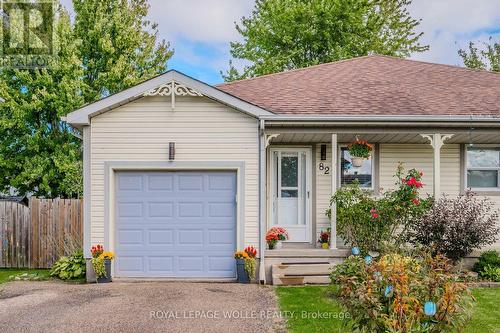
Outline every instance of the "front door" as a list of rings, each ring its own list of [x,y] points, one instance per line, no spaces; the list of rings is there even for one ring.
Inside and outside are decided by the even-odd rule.
[[[310,216],[311,208],[311,183],[312,173],[311,148],[273,148],[270,150],[271,156],[271,179],[272,205],[271,222],[272,226],[280,226],[284,228],[288,231],[290,237],[289,242],[311,242],[311,220]]]

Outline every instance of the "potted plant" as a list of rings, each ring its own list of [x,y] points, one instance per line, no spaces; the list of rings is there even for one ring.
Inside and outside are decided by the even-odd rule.
[[[275,249],[281,249],[282,247],[282,241],[288,240],[289,238],[287,231],[283,228],[279,227],[273,227],[267,232],[266,237],[266,241],[270,250]]]
[[[330,236],[330,232],[328,231],[322,231],[320,232],[320,236],[318,240],[318,241],[323,249],[328,249],[329,247]]]
[[[91,261],[95,274],[97,283],[108,283],[112,281],[111,276],[111,260],[114,259],[114,254],[111,252],[104,252],[103,245],[96,245],[91,248],[92,257]]]
[[[250,283],[252,279],[253,279],[255,275],[256,265],[256,260],[257,250],[253,246],[249,246],[243,251],[237,251],[234,256],[236,260],[237,270],[237,283]]]
[[[367,141],[356,139],[356,141],[352,143],[348,146],[349,153],[351,158],[351,162],[354,167],[361,167],[363,163],[363,161],[371,156],[371,152],[373,149],[372,145],[370,145]]]

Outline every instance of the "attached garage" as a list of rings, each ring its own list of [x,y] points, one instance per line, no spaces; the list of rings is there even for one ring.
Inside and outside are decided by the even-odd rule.
[[[228,171],[125,171],[115,173],[115,250],[117,256],[114,276],[119,277],[142,277],[149,278],[160,277],[183,278],[235,278],[235,268],[233,256],[236,246],[237,215],[236,210],[236,172]]]

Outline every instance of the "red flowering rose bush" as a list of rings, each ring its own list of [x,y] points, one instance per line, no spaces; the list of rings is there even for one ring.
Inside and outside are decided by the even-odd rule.
[[[331,199],[330,205],[337,205],[337,232],[347,244],[360,248],[363,253],[370,251],[384,252],[389,248],[393,249],[401,246],[406,242],[408,230],[412,222],[426,212],[432,203],[432,198],[422,198],[418,190],[424,187],[422,180],[423,173],[413,169],[405,173],[402,165],[400,164],[395,175],[397,180],[395,189],[387,191],[376,197],[373,193],[362,188],[357,184],[339,189]],[[331,208],[326,211],[327,216],[331,218]]]

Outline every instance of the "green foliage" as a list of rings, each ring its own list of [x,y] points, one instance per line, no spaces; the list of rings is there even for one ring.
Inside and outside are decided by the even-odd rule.
[[[497,250],[490,250],[488,251],[482,252],[478,260],[474,265],[473,267],[473,271],[477,272],[479,274],[483,271],[486,266],[496,267],[500,267],[500,256]]]
[[[367,55],[372,53],[404,57],[416,52],[424,52],[429,48],[419,43],[422,33],[415,32],[420,22],[411,17],[407,9],[413,0],[316,0],[312,1],[294,0],[257,0],[252,14],[248,17],[243,17],[236,28],[244,41],[231,43],[231,53],[234,59],[243,59],[252,63],[240,73],[230,64],[230,68],[224,77],[225,81],[230,81],[314,65],[332,61]]]
[[[99,256],[100,257],[93,257],[91,260],[92,265],[96,276],[97,278],[106,277],[105,260],[103,257]]]
[[[166,63],[173,54],[169,44],[163,40],[159,41],[157,24],[151,22],[146,18],[149,8],[147,0],[73,0],[75,15],[74,33],[76,38],[81,41],[78,54],[83,66],[84,73],[83,77],[84,85],[83,95],[86,103],[92,102],[106,95],[115,93],[166,71]]]
[[[457,276],[453,274],[451,262],[444,256],[433,257],[426,253],[416,256],[405,256],[397,254],[388,254],[369,264],[359,257],[352,256],[334,268],[331,274],[332,283],[337,284],[339,288],[336,294],[338,300],[351,315],[353,329],[362,332],[456,332],[461,330],[469,320],[472,307],[472,297],[465,284],[457,282]],[[436,303],[436,315],[425,315],[424,304],[428,302]]]
[[[255,258],[248,258],[246,259],[245,260],[244,267],[246,272],[248,275],[250,280],[253,280],[255,277],[256,266],[256,262]]]
[[[470,42],[468,46],[468,50],[462,49],[458,51],[459,56],[461,57],[466,67],[474,69],[485,69],[496,72],[500,72],[500,43],[496,42],[495,43],[491,37],[490,38],[488,43],[483,43],[483,48],[479,50],[474,42]]]
[[[86,263],[83,254],[82,250],[78,250],[70,256],[64,256],[59,259],[53,266],[50,272],[51,276],[57,277],[63,280],[77,279],[85,277],[86,269]]]
[[[337,204],[337,232],[347,244],[358,247],[365,253],[369,251],[376,251],[383,252],[389,248],[400,247],[406,240],[408,229],[414,219],[424,214],[432,203],[432,199],[422,199],[417,190],[423,186],[421,182],[422,174],[413,169],[403,176],[403,166],[400,165],[395,176],[397,180],[395,190],[384,192],[380,197],[375,197],[371,192],[364,190],[357,184],[339,189],[331,199],[330,205]],[[325,214],[331,218],[331,208]]]
[[[500,267],[496,267],[489,265],[487,265],[483,270],[480,274],[481,277],[487,280],[496,282],[500,282]]]
[[[54,23],[56,31],[54,41],[55,59],[50,67],[39,69],[1,69],[0,74],[0,96],[6,101],[0,104],[0,193],[7,192],[13,187],[21,195],[28,193],[41,197],[79,197],[82,193],[82,156],[80,139],[73,136],[74,130],[59,118],[85,104],[128,87],[163,72],[166,68],[166,62],[172,55],[168,44],[163,41],[157,43],[158,37],[157,27],[145,19],[148,7],[145,0],[120,1],[74,0],[75,15],[73,26],[67,12],[58,4]]]

